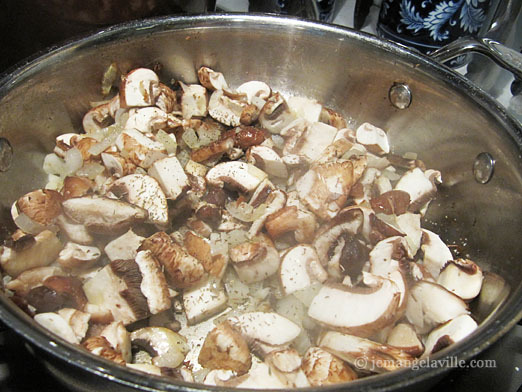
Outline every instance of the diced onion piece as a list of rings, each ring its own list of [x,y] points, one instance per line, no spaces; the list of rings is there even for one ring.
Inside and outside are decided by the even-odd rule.
[[[57,175],[64,176],[66,172],[66,166],[64,160],[59,157],[56,154],[52,153],[45,156],[43,166],[43,170],[48,174],[52,174]]]
[[[45,189],[60,191],[62,189],[64,181],[63,177],[61,177],[57,175],[52,174],[48,174],[48,181],[46,185],[45,184]]]
[[[95,156],[99,155],[110,147],[114,144],[117,138],[124,129],[120,126],[115,124],[105,128],[105,137],[98,143],[94,145],[89,149],[89,153]]]
[[[94,162],[89,162],[85,164],[76,172],[76,176],[77,175],[81,177],[86,177],[92,180],[93,180],[100,174],[104,172],[105,168],[104,166],[98,163]]]
[[[159,130],[156,134],[156,140],[163,144],[167,152],[167,154],[176,154],[177,146],[177,142],[174,134],[169,134],[163,130]]]
[[[106,96],[107,95],[109,94],[111,89],[113,85],[116,80],[118,73],[118,68],[116,63],[111,63],[104,73],[102,78],[101,87],[102,95]]]
[[[182,137],[183,141],[192,149],[196,149],[200,147],[201,145],[200,141],[195,131],[191,128],[186,128],[182,135]]]
[[[81,152],[75,147],[68,150],[65,155],[65,165],[66,175],[74,175],[83,165],[83,158]]]

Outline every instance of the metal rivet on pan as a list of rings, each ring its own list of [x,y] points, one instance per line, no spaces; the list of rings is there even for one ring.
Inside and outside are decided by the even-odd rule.
[[[491,154],[485,152],[481,152],[483,153],[478,154],[473,164],[473,173],[476,181],[482,184],[489,182],[493,175],[494,169],[495,161]]]
[[[388,96],[390,101],[392,105],[399,109],[405,109],[409,107],[411,103],[412,99],[412,95],[411,91],[407,85],[403,83],[394,83],[392,87],[390,88]]]
[[[8,170],[10,166],[12,159],[13,151],[11,146],[8,140],[4,138],[0,138],[0,171],[4,172]]]

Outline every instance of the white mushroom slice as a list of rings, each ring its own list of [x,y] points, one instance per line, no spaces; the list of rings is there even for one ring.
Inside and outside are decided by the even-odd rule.
[[[159,327],[145,327],[132,332],[130,336],[132,345],[143,346],[146,351],[151,351],[152,360],[152,364],[161,368],[162,367],[177,368],[184,360],[185,356],[190,349],[185,339],[177,333],[167,328]]]
[[[370,272],[378,275],[383,276],[399,269],[399,261],[408,256],[408,252],[407,243],[403,236],[393,236],[380,241],[377,243],[369,254],[370,266]]]
[[[211,96],[208,105],[208,113],[212,118],[221,123],[228,126],[236,127],[240,125],[241,114],[247,103],[234,100],[225,95],[222,90],[215,90]]]
[[[45,230],[35,236],[33,240],[25,247],[18,250],[5,246],[0,247],[0,264],[5,272],[12,277],[15,278],[24,271],[34,268],[47,266],[54,262],[63,247],[63,245],[56,235],[56,234],[48,230]]]
[[[357,142],[363,145],[370,151],[378,155],[386,154],[390,152],[390,148],[387,136],[385,132],[381,129],[369,123],[364,123],[358,127],[356,131],[356,138]]]
[[[188,324],[193,325],[210,317],[220,312],[226,307],[227,297],[222,284],[216,279],[211,277],[200,284],[188,290],[184,291],[183,296],[183,304]]]
[[[428,202],[433,198],[437,190],[435,183],[435,179],[439,177],[440,173],[438,172],[424,172],[419,168],[417,167],[406,172],[399,180],[395,186],[394,190],[401,190],[410,194],[410,203],[409,210],[414,212],[418,211]]]
[[[396,222],[401,231],[407,234],[405,238],[408,245],[410,257],[414,256],[420,248],[421,244],[422,233],[420,219],[421,221],[421,215],[407,212],[396,217]]]
[[[13,291],[20,296],[25,296],[31,289],[41,285],[48,277],[66,275],[66,274],[61,268],[54,266],[46,266],[44,267],[40,267],[32,268],[23,272],[14,279],[11,279],[9,282],[5,283],[5,288]]]
[[[213,70],[207,67],[201,67],[198,71],[198,78],[201,84],[206,88],[212,91],[215,90],[224,90],[228,88],[227,83],[222,73]]]
[[[189,186],[188,178],[179,161],[176,157],[166,157],[154,162],[154,163],[147,173],[159,183],[167,198],[167,199],[176,200]]]
[[[424,346],[421,341],[414,328],[411,324],[405,323],[399,323],[392,328],[387,337],[386,344],[396,347],[404,351],[413,356],[417,357],[421,355],[424,351]]]
[[[111,112],[111,106],[109,102],[102,104],[97,106],[89,110],[84,116],[82,120],[82,125],[84,130],[86,134],[94,134],[98,132],[102,129],[109,124],[106,124],[112,119]]]
[[[450,345],[462,340],[472,333],[478,326],[471,316],[467,315],[460,315],[431,331],[426,339],[425,346],[426,346],[425,355],[431,355],[441,350]]]
[[[282,389],[286,387],[271,371],[270,367],[266,364],[262,362],[254,362],[250,371],[245,375],[237,377],[231,377],[225,374],[219,375],[221,377],[214,378],[215,382],[217,381],[216,385],[228,387],[254,389]],[[205,379],[205,383],[207,383],[207,379]]]
[[[287,388],[309,387],[310,384],[305,374],[301,368],[302,360],[298,352],[294,349],[289,348],[272,352],[266,356],[265,361],[269,366],[272,371]]]
[[[392,323],[395,319],[400,299],[400,293],[396,285],[391,280],[366,273],[363,273],[365,284],[369,287],[351,287],[339,284],[325,284],[314,298],[308,310],[308,315],[315,320],[329,328],[364,337],[370,336],[384,327]]]
[[[298,96],[290,96],[287,101],[290,110],[294,112],[298,118],[302,118],[310,122],[318,122],[322,111],[322,105],[314,99]]]
[[[318,347],[312,347],[304,354],[302,368],[312,386],[332,385],[352,381],[358,378],[354,370],[346,363],[333,355],[329,352]]]
[[[289,108],[288,104],[280,93],[274,93],[267,101],[261,110],[258,120],[262,128],[266,129],[273,134],[278,134],[292,122],[296,119],[295,115]]]
[[[203,86],[195,84],[189,85],[179,82],[183,92],[181,99],[181,103],[182,115],[184,119],[190,119],[193,117],[202,117],[207,115],[207,103],[208,99],[207,94],[207,90]]]
[[[76,223],[65,215],[61,213],[58,217],[56,222],[60,229],[63,234],[65,234],[70,241],[83,245],[90,245],[94,240],[92,236],[84,225]]]
[[[359,337],[332,331],[328,331],[321,336],[318,342],[319,347],[323,348],[351,364],[361,370],[366,370],[379,373],[401,369],[412,365],[414,358],[408,354],[397,348]]]
[[[167,201],[165,195],[158,182],[151,176],[140,174],[130,174],[115,181],[109,190],[118,196],[121,195],[124,199],[130,203],[146,210],[148,214],[146,222],[155,224],[161,226],[167,225],[169,221]]]
[[[468,301],[476,297],[480,293],[483,277],[482,271],[478,265],[469,259],[458,259],[453,261],[449,260],[442,269],[436,282],[444,287],[449,291],[452,292],[462,298],[463,300]]]
[[[288,295],[308,287],[315,282],[323,283],[328,278],[328,274],[324,269],[319,261],[315,248],[310,245],[300,244],[291,249],[283,256],[279,272],[282,288],[285,294]]]
[[[137,68],[127,74],[121,82],[119,95],[120,99],[120,105],[122,108],[139,106],[137,107],[151,106],[155,103],[159,89],[157,88],[159,84],[159,78],[152,70],[144,68]]]
[[[143,168],[147,169],[156,161],[166,156],[166,151],[165,147],[162,143],[152,140],[140,132],[134,129],[130,129],[122,132],[116,139],[116,145],[121,152],[134,164]]]
[[[429,273],[436,279],[439,277],[440,271],[448,261],[453,261],[453,256],[450,250],[437,234],[425,229],[422,229],[422,235],[421,248],[424,254],[423,263],[424,267],[426,267]]]
[[[109,234],[113,234],[127,230],[133,224],[140,223],[146,220],[148,215],[146,210],[138,206],[118,200],[101,197],[89,196],[69,199],[62,203],[63,210],[67,216],[78,223],[86,226],[89,231],[96,233]]]
[[[107,340],[116,351],[120,352],[123,358],[127,362],[131,362],[132,358],[130,333],[126,329],[122,322],[112,322],[108,325],[101,331],[100,335],[107,339]]]
[[[285,206],[287,198],[285,192],[278,189],[271,192],[264,203],[265,208],[263,214],[254,220],[249,230],[249,237],[252,238],[256,236],[259,233],[268,217],[272,214],[275,213]]]
[[[248,103],[251,104],[255,102],[256,97],[262,100],[268,99],[271,94],[271,90],[269,86],[265,82],[259,81],[250,81],[242,84],[235,90],[241,94],[245,94],[247,98]]]
[[[206,176],[206,179],[209,184],[221,187],[226,183],[230,186],[243,192],[251,192],[255,190],[263,180],[267,178],[267,174],[261,170],[250,164],[244,162],[234,161],[220,163],[209,170]]]
[[[124,234],[118,237],[110,242],[105,246],[104,251],[107,256],[111,261],[120,260],[124,260],[135,259],[138,249],[145,238],[136,234],[130,229]]]
[[[286,165],[278,154],[271,148],[261,145],[253,146],[246,153],[247,162],[256,166],[271,176],[278,178],[288,178],[288,170]]]
[[[257,341],[271,345],[283,345],[291,342],[301,333],[301,328],[296,324],[284,317],[276,313],[254,312],[248,312],[237,316],[229,318],[228,322],[237,329],[246,337],[249,342]]]
[[[346,202],[352,185],[356,183],[361,176],[366,164],[364,159],[358,160],[351,160],[340,162],[339,161],[316,164],[300,178],[296,181],[296,189],[302,202],[313,212],[322,219],[327,220],[331,219],[337,215]]]
[[[142,278],[140,286],[140,290],[146,298],[149,310],[151,314],[157,314],[163,311],[170,309],[171,305],[170,295],[165,276],[159,263],[152,255],[150,250],[139,251],[136,256],[135,261],[139,268]]]
[[[326,162],[332,160],[341,158],[344,154],[348,152],[354,145],[355,136],[353,130],[347,128],[343,128],[338,130],[331,144],[327,146],[325,150],[323,151],[319,160],[321,162]]]
[[[77,338],[80,342],[86,335],[87,331],[89,327],[89,323],[91,316],[89,313],[83,312],[76,309],[70,308],[62,308],[56,312],[70,325]]]
[[[88,268],[92,266],[97,262],[101,255],[100,249],[94,246],[90,246],[82,245],[71,242],[67,242],[64,248],[60,252],[56,261],[63,267],[72,269],[81,268]]]
[[[247,343],[244,338],[225,321],[216,326],[206,337],[198,357],[198,361],[204,368],[211,369],[222,369],[234,371],[236,375],[241,375],[247,372],[250,368],[252,363],[252,358]]]
[[[160,82],[158,86],[159,91],[155,103],[155,105],[163,111],[170,114],[175,111],[179,111],[179,106],[177,97],[175,92],[171,88]]]
[[[261,281],[274,274],[278,271],[280,263],[280,258],[277,250],[270,239],[262,234],[253,238],[251,242],[242,243],[231,248],[229,254],[233,266],[239,277],[243,282],[248,284]]]
[[[466,303],[458,296],[448,291],[443,287],[437,284],[425,281],[419,281],[410,287],[406,309],[406,316],[409,322],[414,325],[417,332],[422,334],[427,332],[435,326],[448,321],[460,315],[469,313]]]
[[[61,213],[61,207],[62,195],[56,191],[47,189],[39,189],[30,192],[18,199],[12,206],[11,211],[11,215],[15,224],[24,232],[35,235],[45,230],[58,231],[55,223],[56,219]]]
[[[126,129],[135,129],[143,133],[150,133],[167,127],[168,118],[166,113],[158,107],[145,107],[139,108],[131,109],[127,120],[123,128]]]
[[[320,159],[325,150],[333,141],[338,131],[335,127],[319,122],[309,122],[302,119],[298,119],[291,123],[281,131],[281,135],[285,137],[285,144],[283,152],[284,155],[294,154],[303,156],[312,162]]]
[[[72,327],[68,324],[66,320],[56,313],[50,312],[45,313],[40,313],[34,316],[34,319],[37,323],[56,335],[70,343],[75,344],[79,344],[81,340],[75,333]]]

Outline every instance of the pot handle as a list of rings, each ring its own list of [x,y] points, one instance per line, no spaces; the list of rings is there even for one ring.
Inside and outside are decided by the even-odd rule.
[[[522,79],[522,54],[514,50],[503,45],[498,42],[488,38],[482,38],[462,37],[438,49],[431,53],[430,57],[436,61],[443,63],[461,55],[473,52],[479,53],[485,55],[503,68],[511,72],[518,79]]]

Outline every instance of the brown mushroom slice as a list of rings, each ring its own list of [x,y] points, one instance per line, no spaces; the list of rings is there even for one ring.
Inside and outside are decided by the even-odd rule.
[[[121,353],[114,349],[111,344],[105,337],[101,336],[93,336],[88,338],[82,342],[82,346],[87,350],[93,354],[122,365],[126,364],[123,358]]]
[[[239,330],[242,335],[246,338],[249,343],[259,342],[275,346],[279,346],[291,343],[301,333],[301,329],[298,325],[286,318],[274,312],[247,312],[237,316],[231,317],[227,320],[232,326]]]
[[[119,134],[116,140],[116,145],[119,151],[132,163],[145,169],[151,167],[154,162],[166,156],[166,149],[163,143],[151,139],[135,129],[128,129]]]
[[[398,323],[392,328],[387,337],[386,344],[392,346],[396,347],[409,354],[415,357],[420,356],[424,351],[424,345],[415,331],[414,327],[410,324],[406,323]]]
[[[222,73],[213,70],[207,67],[200,67],[198,70],[198,78],[200,83],[206,88],[212,91],[215,90],[224,90],[228,88],[227,83]]]
[[[184,119],[190,119],[193,117],[202,117],[206,116],[208,112],[207,107],[208,98],[207,95],[207,91],[204,86],[199,85],[195,84],[187,85],[180,81],[179,83],[181,87],[182,91],[181,102],[181,107],[182,115]]]
[[[5,283],[5,289],[13,291],[20,296],[24,296],[32,289],[41,285],[48,278],[52,276],[66,275],[66,273],[60,268],[56,266],[46,266],[42,267],[38,267],[29,269],[21,273],[15,278]]]
[[[450,345],[462,340],[472,333],[478,326],[471,316],[467,315],[460,315],[432,330],[427,337],[425,343],[426,348],[425,352],[425,356],[433,354],[441,350]]]
[[[347,201],[350,189],[357,181],[361,177],[366,165],[365,159],[319,163],[314,166],[300,178],[296,181],[296,189],[302,202],[313,212],[319,217],[324,220],[329,220],[336,216]]]
[[[311,123],[302,119],[298,119],[290,124],[281,131],[281,135],[285,138],[284,155],[293,154],[303,156],[312,162],[319,160],[322,156],[327,147],[331,145],[337,133],[337,129],[324,123],[316,122]]]
[[[84,225],[90,231],[94,233],[107,234],[114,234],[128,230],[131,225],[143,222],[147,219],[148,215],[146,210],[138,206],[118,200],[103,197],[89,196],[69,199],[62,203],[63,210],[68,217],[80,224]]]
[[[100,336],[104,337],[117,352],[121,353],[122,357],[125,362],[131,362],[132,358],[130,334],[125,327],[122,322],[111,322],[100,332]]]
[[[440,172],[429,171],[423,172],[420,168],[416,167],[416,168],[408,170],[399,180],[395,186],[394,190],[399,190],[407,192],[410,196],[410,203],[409,210],[413,212],[417,212],[428,202],[433,198],[437,190],[435,182],[440,179]]]
[[[167,328],[161,327],[145,327],[134,331],[130,335],[132,344],[141,347],[150,352],[152,359],[152,364],[159,367],[164,367],[175,368],[182,364],[189,349],[188,345],[185,338],[179,334]]]
[[[12,206],[11,213],[14,223],[24,232],[35,235],[45,230],[58,231],[55,223],[56,219],[61,213],[61,209],[62,195],[56,191],[47,189],[39,189],[30,192],[17,200]]]
[[[278,154],[271,148],[261,145],[251,146],[246,155],[247,162],[254,165],[265,172],[270,176],[278,178],[288,178],[288,170],[286,165]]]
[[[280,350],[271,352],[265,358],[265,363],[267,363],[274,375],[284,384],[286,388],[310,387],[310,384],[305,374],[301,368],[302,360],[298,352],[294,349],[290,348]]]
[[[179,111],[180,107],[179,106],[177,97],[175,92],[171,88],[160,82],[158,86],[158,94],[156,98],[155,105],[163,111],[167,113],[171,113],[175,111]]]
[[[261,216],[257,217],[253,222],[249,230],[249,237],[252,238],[256,236],[260,231],[263,227],[268,217],[281,209],[285,206],[287,198],[286,193],[281,190],[277,189],[272,191],[271,191],[266,200],[263,204],[265,205],[264,211]]]
[[[318,346],[328,351],[346,361],[360,370],[365,370],[379,373],[397,370],[413,365],[414,357],[397,348],[385,344],[381,344],[370,340],[355,336],[333,331],[328,331],[319,338]]]
[[[253,238],[251,242],[245,242],[230,248],[229,252],[230,260],[241,281],[248,284],[261,281],[273,275],[278,271],[280,263],[280,258],[277,250],[270,239],[264,235],[261,234]]]
[[[208,114],[215,120],[225,125],[235,127],[239,126],[242,113],[247,104],[243,102],[233,99],[224,94],[223,90],[215,90],[212,94],[208,103]]]
[[[181,246],[174,242],[172,238],[164,232],[157,232],[142,242],[139,250],[151,250],[154,256],[162,265],[169,281],[173,284],[175,288],[185,288],[193,286],[203,278],[205,272],[201,262],[189,254]]]
[[[370,336],[384,327],[392,323],[395,319],[400,299],[400,294],[399,290],[393,281],[367,273],[363,273],[363,280],[367,287],[352,287],[333,283],[324,285],[313,299],[308,311],[309,316],[326,327],[364,337]]]
[[[66,216],[65,214],[62,214],[57,217],[57,224],[59,227],[61,232],[71,241],[78,244],[83,245],[89,245],[93,243],[94,239],[87,229],[83,224],[79,224]]]
[[[386,192],[382,193],[377,197],[371,199],[370,202],[371,206],[376,213],[383,213],[389,215],[399,215],[404,214],[407,210],[410,203],[410,197],[408,193],[404,191],[396,190],[391,190]],[[386,178],[382,176],[378,178]]]
[[[130,174],[115,181],[109,190],[117,196],[122,196],[126,201],[147,211],[147,218],[145,222],[155,224],[159,226],[166,226],[169,222],[167,201],[165,194],[157,181],[151,176],[140,174]]]
[[[337,384],[352,381],[358,378],[356,372],[346,363],[329,352],[319,347],[312,347],[308,349],[303,358],[302,368],[312,386],[321,386]]]
[[[204,280],[198,285],[184,291],[183,296],[183,304],[188,324],[193,325],[205,320],[221,311],[226,307],[227,301],[227,297],[224,289],[219,280],[213,277],[209,277],[208,279]]]
[[[205,271],[216,278],[220,278],[223,276],[228,265],[228,254],[219,253],[214,249],[213,249],[211,241],[196,234],[190,231],[185,234],[184,241],[184,246],[189,254],[199,260],[202,264]]]
[[[120,86],[120,90],[119,94],[120,104],[122,108],[139,106],[140,107],[154,105],[158,92],[159,78],[152,70],[145,68],[137,68],[128,73],[123,79]]]
[[[63,249],[60,252],[56,261],[63,267],[71,269],[84,269],[92,267],[98,260],[101,256],[101,252],[100,249],[94,246],[90,246],[82,245],[71,242],[67,242]]]
[[[171,303],[169,290],[164,273],[160,264],[153,256],[150,250],[139,251],[136,256],[135,261],[138,267],[142,277],[140,288],[141,291],[146,298],[149,310],[151,314],[157,314],[163,311],[170,309]]]
[[[282,258],[279,272],[280,276],[281,286],[286,296],[300,290],[305,289],[315,282],[323,283],[328,278],[328,274],[324,269],[319,261],[317,254],[314,247],[310,245],[300,244],[287,251]]]
[[[462,298],[463,300],[468,301],[476,297],[480,292],[482,286],[483,276],[481,268],[474,262],[468,259],[462,259],[460,258],[453,261],[452,260],[448,261],[442,269],[436,282],[444,287],[449,291],[452,292]]]
[[[131,228],[126,233],[118,237],[111,241],[105,246],[104,251],[110,261],[135,259],[138,249],[145,238],[136,234]]]
[[[438,284],[425,281],[419,281],[410,286],[406,308],[406,316],[409,322],[414,325],[417,332],[422,334],[427,332],[435,326],[448,321],[460,315],[469,313],[466,303],[459,297]]]
[[[222,369],[234,371],[237,375],[241,375],[245,373],[250,369],[252,362],[251,354],[246,341],[236,330],[232,328],[228,322],[224,321],[216,326],[206,337],[199,354],[198,361],[204,368],[211,369]]]
[[[208,161],[212,159],[219,159],[223,154],[231,152],[234,146],[234,137],[231,135],[215,141],[214,141],[209,144],[195,150],[191,151],[191,160],[195,162],[203,162]]]
[[[276,92],[269,97],[260,112],[258,120],[262,128],[266,129],[273,134],[278,134],[296,118],[295,114],[289,108],[288,104],[280,93]]]
[[[422,229],[421,249],[424,254],[423,261],[423,265],[434,278],[437,279],[441,270],[447,262],[453,260],[453,256],[446,244],[442,241],[438,235],[426,229]]]
[[[19,250],[5,246],[0,247],[0,264],[5,272],[12,277],[15,278],[24,271],[34,268],[47,266],[53,263],[64,246],[53,231],[45,230],[34,236],[33,240],[27,246]]]
[[[222,187],[225,183],[235,189],[237,189],[242,192],[252,192],[258,187],[263,180],[267,178],[267,174],[261,170],[250,164],[244,162],[234,161],[220,163],[209,170],[206,176],[206,179],[209,184]]]
[[[387,136],[385,132],[381,129],[369,123],[363,123],[357,128],[356,133],[356,138],[357,142],[363,145],[370,151],[378,155],[386,154],[390,152],[390,148]]]

